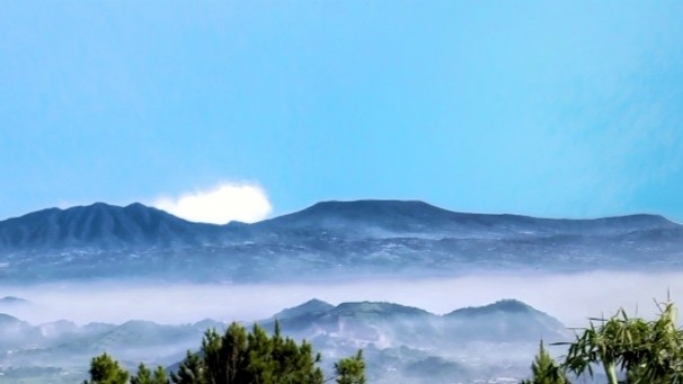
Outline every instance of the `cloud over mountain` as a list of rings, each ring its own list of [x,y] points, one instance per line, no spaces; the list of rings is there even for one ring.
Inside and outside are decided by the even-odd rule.
[[[190,221],[218,224],[224,224],[231,221],[238,221],[250,223],[262,220],[272,212],[272,206],[263,188],[255,184],[245,183],[223,183],[214,188],[187,193],[174,197],[162,197],[153,202],[153,206]]]

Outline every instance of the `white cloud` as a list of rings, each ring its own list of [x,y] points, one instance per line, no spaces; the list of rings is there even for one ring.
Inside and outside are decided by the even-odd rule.
[[[265,192],[260,186],[246,183],[224,183],[212,189],[185,194],[175,198],[160,198],[153,202],[153,206],[190,221],[220,224],[224,224],[230,221],[238,221],[250,223],[262,220],[272,212],[272,207]]]

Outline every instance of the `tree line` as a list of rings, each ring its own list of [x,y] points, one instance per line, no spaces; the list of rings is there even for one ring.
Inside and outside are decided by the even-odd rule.
[[[354,356],[341,359],[334,364],[334,375],[326,379],[320,367],[321,355],[313,351],[311,344],[305,341],[299,343],[288,337],[283,337],[278,323],[276,323],[274,333],[270,335],[256,323],[250,331],[240,324],[233,322],[222,335],[213,328],[205,332],[199,352],[188,351],[186,356],[177,369],[169,373],[162,366],[152,370],[141,363],[136,373],[131,374],[114,359],[105,353],[92,359],[89,373],[91,377],[82,384],[322,384],[334,381],[338,384],[365,384],[365,365],[361,350]]]

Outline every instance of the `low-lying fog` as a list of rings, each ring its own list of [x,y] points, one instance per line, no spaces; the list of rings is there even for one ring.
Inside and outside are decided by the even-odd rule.
[[[5,312],[34,324],[65,319],[81,324],[92,322],[120,323],[133,319],[141,319],[170,324],[195,322],[203,319],[252,321],[269,317],[282,309],[300,304],[312,298],[317,298],[335,304],[346,301],[387,301],[421,308],[440,315],[465,306],[484,305],[505,298],[518,299],[557,318],[569,326],[584,326],[588,317],[608,315],[623,305],[631,314],[638,308],[641,316],[650,317],[657,311],[652,299],[665,300],[669,290],[672,301],[683,303],[683,273],[660,274],[596,272],[570,275],[494,275],[463,277],[447,279],[393,280],[388,279],[301,285],[200,285],[146,284],[125,282],[71,283],[25,287],[0,287],[0,296],[17,296],[31,301],[30,305],[0,308],[0,312]]]

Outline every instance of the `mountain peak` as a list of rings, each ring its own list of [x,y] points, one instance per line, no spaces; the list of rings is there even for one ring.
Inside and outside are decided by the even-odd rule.
[[[469,307],[458,309],[446,315],[449,316],[459,316],[457,315],[473,316],[488,315],[496,313],[533,313],[538,312],[537,310],[527,304],[515,299],[503,299],[487,305],[476,307]]]
[[[487,306],[481,308],[489,308],[497,310],[504,312],[526,312],[533,311],[534,308],[518,300],[514,299],[504,299],[495,302]]]
[[[465,334],[486,334],[486,338],[490,340],[541,339],[549,339],[562,340],[565,336],[565,326],[555,318],[528,305],[518,300],[506,299],[487,305],[479,307],[471,307],[458,309],[443,316],[444,320],[452,327],[459,328]]]
[[[314,298],[304,303],[294,307],[285,309],[277,313],[273,318],[280,320],[285,320],[292,319],[307,315],[318,314],[330,310],[334,308],[334,306],[326,302]]]
[[[418,215],[443,213],[448,211],[419,200],[384,200],[364,199],[366,200],[344,201],[325,201],[317,203],[299,212],[302,214],[317,215],[336,215],[357,218],[388,215],[394,216],[398,215],[406,217]]]
[[[0,222],[0,248],[46,248],[91,247],[106,249],[114,248],[123,249],[134,247],[167,245],[175,243],[186,244],[199,244],[205,237],[207,231],[216,232],[218,227],[213,225],[192,223],[176,217],[163,211],[136,203],[123,207],[97,202],[90,205],[73,207],[66,209],[53,208],[35,212],[19,217]]]
[[[322,201],[314,204],[307,209],[312,210],[325,211],[325,210],[329,211],[354,208],[352,209],[374,208],[381,207],[393,209],[420,208],[435,208],[437,207],[420,200],[400,200],[378,199],[363,199],[359,200],[334,200]]]
[[[386,316],[405,315],[430,315],[430,313],[422,309],[388,302],[376,302],[364,301],[362,302],[347,302],[339,304],[338,306],[334,308],[334,312],[341,315],[346,315],[350,314],[354,315],[363,314],[373,314]]]
[[[327,201],[318,203],[297,212],[282,216],[256,224],[255,225],[272,229],[282,228],[288,230],[309,230],[326,232],[333,231],[343,231],[348,234],[354,233],[363,236],[368,235],[367,229],[377,229],[389,232],[411,232],[421,230],[423,231],[431,226],[443,227],[445,222],[453,221],[452,216],[456,214],[421,201],[403,200],[358,200],[354,201]]]

